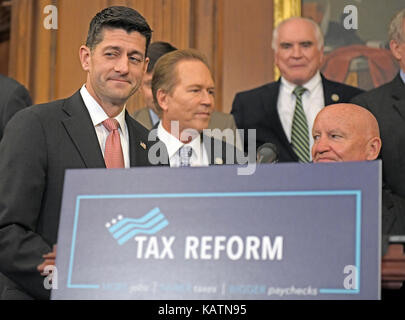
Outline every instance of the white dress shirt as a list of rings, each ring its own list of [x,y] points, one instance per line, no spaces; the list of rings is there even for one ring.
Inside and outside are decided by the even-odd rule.
[[[89,113],[96,132],[97,136],[103,156],[104,158],[105,146],[106,140],[109,134],[109,132],[102,123],[105,120],[109,118],[103,109],[98,103],[90,94],[84,84],[80,91],[81,95]],[[115,117],[119,124],[119,131],[122,149],[123,151],[125,169],[130,167],[129,148],[129,137],[128,130],[125,119],[125,106],[120,114]]]
[[[171,134],[162,126],[162,122],[159,123],[157,130],[157,135],[160,141],[164,143],[168,152],[170,167],[180,167],[180,162],[179,149],[185,144],[179,140]],[[192,155],[190,161],[191,166],[209,166],[209,161],[207,152],[205,147],[201,140],[200,134],[190,142],[186,144],[192,148]]]
[[[302,102],[304,111],[306,115],[308,125],[310,142],[310,151],[313,145],[312,129],[315,118],[318,113],[325,105],[323,88],[322,83],[322,79],[319,72],[306,83],[301,85],[307,89],[302,96]],[[292,123],[295,109],[296,97],[293,93],[293,91],[297,85],[287,81],[282,77],[278,96],[277,107],[281,123],[288,140],[291,142],[291,137]]]

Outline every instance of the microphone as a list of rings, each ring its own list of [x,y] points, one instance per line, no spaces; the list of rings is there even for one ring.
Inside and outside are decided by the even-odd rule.
[[[276,163],[278,160],[278,153],[276,145],[272,144],[274,143],[265,143],[258,148],[257,151],[257,163]]]

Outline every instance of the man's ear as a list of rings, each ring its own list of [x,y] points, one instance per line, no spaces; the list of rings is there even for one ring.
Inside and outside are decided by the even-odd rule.
[[[169,96],[166,91],[165,91],[162,89],[158,89],[158,90],[156,93],[156,98],[159,105],[163,111],[167,111],[168,109],[168,100]]]
[[[149,57],[146,57],[145,60],[144,65],[144,69],[143,74],[146,74],[148,66],[148,65],[150,61]]]
[[[376,160],[380,152],[382,144],[381,139],[378,137],[373,137],[373,138],[369,140],[367,144],[367,148],[366,152],[367,152],[366,156],[366,160]]]
[[[84,45],[82,45],[79,50],[79,56],[82,67],[84,71],[89,71],[90,66],[91,54],[91,49]]]
[[[401,51],[399,49],[399,45],[397,41],[393,40],[391,40],[389,44],[390,46],[391,51],[396,60],[400,60],[402,59],[401,55]]]

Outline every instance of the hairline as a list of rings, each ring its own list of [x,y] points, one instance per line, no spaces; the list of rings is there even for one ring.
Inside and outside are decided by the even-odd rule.
[[[318,50],[321,50],[324,45],[324,41],[322,33],[318,24],[311,19],[303,17],[292,17],[287,19],[280,22],[273,31],[272,42],[272,48],[276,53],[278,49],[278,47],[279,29],[285,24],[291,21],[295,20],[299,20],[308,22],[312,25],[314,33],[315,38],[317,42],[317,46]]]

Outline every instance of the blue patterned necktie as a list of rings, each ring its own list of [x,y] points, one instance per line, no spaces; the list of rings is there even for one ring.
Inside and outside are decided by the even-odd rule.
[[[291,140],[292,146],[299,159],[300,162],[310,162],[310,152],[309,148],[310,144],[307,119],[302,105],[302,96],[306,89],[300,86],[298,86],[294,89],[293,93],[296,97],[296,103],[295,108],[292,125]]]
[[[180,163],[180,167],[184,167],[192,165],[191,164],[190,162],[192,154],[192,150],[191,146],[185,145],[184,145],[179,149]]]

